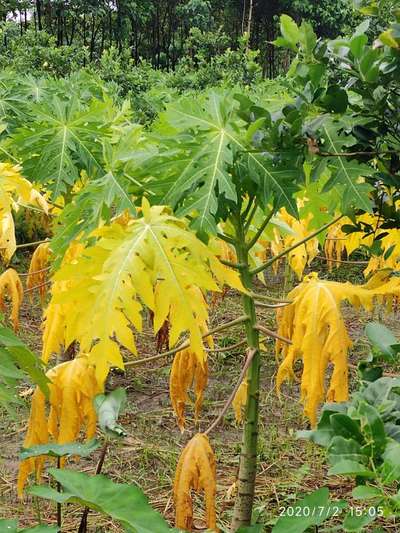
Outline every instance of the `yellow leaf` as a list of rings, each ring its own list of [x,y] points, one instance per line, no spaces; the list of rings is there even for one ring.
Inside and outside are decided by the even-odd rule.
[[[42,345],[42,359],[46,364],[53,353],[58,353],[62,347],[67,348],[72,341],[66,344],[66,318],[72,311],[72,305],[70,301],[69,303],[50,303],[44,313]],[[70,245],[63,259],[62,265],[75,264],[78,258],[84,249],[83,244],[77,241],[73,241]],[[55,281],[53,284],[52,293],[56,292],[67,291],[71,285],[66,281]]]
[[[199,433],[194,436],[188,443],[181,454],[176,471],[174,485],[174,496],[176,512],[175,527],[191,531],[193,524],[193,502],[191,494],[191,490],[197,492],[204,491],[206,514],[206,520],[207,528],[216,531],[216,515],[215,506],[216,484],[216,476],[215,457],[206,435]]]
[[[32,397],[31,405],[31,409],[26,436],[24,442],[24,447],[27,448],[34,445],[46,444],[49,440],[47,422],[45,413],[46,407],[46,399],[41,389],[37,387]],[[18,497],[22,497],[25,484],[27,479],[32,472],[36,472],[36,479],[39,483],[45,459],[45,456],[37,456],[21,461],[19,469],[17,484]]]
[[[99,383],[103,383],[111,366],[124,368],[119,346],[114,339],[122,342],[132,353],[136,352],[132,327],[140,332],[142,325],[141,312],[144,304],[154,312],[154,327],[156,332],[168,318],[170,325],[170,345],[175,345],[183,333],[189,332],[191,348],[201,362],[205,360],[202,336],[202,328],[207,321],[208,314],[203,292],[220,290],[223,284],[243,290],[238,274],[220,263],[215,254],[190,231],[185,220],[180,220],[171,215],[168,208],[157,206],[151,207],[144,202],[142,212],[144,216],[133,220],[127,227],[116,223],[101,228],[93,234],[99,238],[96,244],[85,249],[85,253],[80,255],[73,264],[64,264],[55,276],[50,305],[67,304],[68,308],[65,318],[65,346],[77,339],[83,351],[89,353],[90,362],[96,366],[96,373]]]
[[[75,359],[58,365],[46,373],[50,381],[49,386],[49,400],[50,408],[48,416],[46,416],[46,403],[44,395],[38,387],[32,398],[31,409],[27,432],[24,442],[24,448],[47,443],[51,439],[60,444],[66,444],[77,440],[81,430],[84,426],[87,441],[94,437],[96,429],[96,415],[93,403],[94,396],[102,391],[95,378],[94,368],[89,364],[87,356],[81,355]],[[30,458],[21,462],[18,479],[18,490],[20,497],[29,474],[35,472],[38,479],[46,457],[41,456],[36,458]]]
[[[361,232],[354,232],[346,235],[342,230],[342,226],[346,224],[353,225],[353,222],[349,218],[344,218],[330,228],[327,235],[324,247],[329,270],[340,265],[340,261],[345,257],[349,257],[352,252],[364,246],[368,248],[373,245],[374,239],[379,238],[381,253],[378,255],[372,255],[364,272],[365,277],[379,270],[387,268],[395,270],[399,268],[400,264],[400,232],[396,229],[388,229],[379,227],[385,220],[377,215],[367,213],[359,216],[356,219],[359,224],[371,226],[375,231],[368,234]]]
[[[0,307],[3,313],[6,309],[4,297],[7,293],[11,299],[12,307],[11,314],[11,318],[14,330],[17,331],[19,327],[19,312],[21,304],[23,300],[23,287],[17,272],[13,269],[10,268],[1,274],[0,279]]]
[[[240,385],[236,393],[232,402],[232,406],[234,410],[237,423],[241,423],[243,420],[243,412],[245,408],[247,401],[248,385],[248,381],[246,377]]]
[[[195,403],[195,418],[197,421],[202,405],[204,392],[208,379],[208,368],[207,361],[201,363],[194,352],[189,348],[179,352],[175,355],[170,374],[170,396],[173,409],[177,418],[179,428],[183,433],[185,422],[185,409],[186,403],[191,402],[187,391],[194,385],[196,398]]]
[[[296,378],[293,367],[297,360],[302,360],[303,366],[301,378],[301,399],[304,405],[304,410],[312,425],[316,424],[318,407],[323,401],[340,402],[348,399],[348,350],[352,343],[350,339],[341,313],[340,304],[345,300],[357,308],[361,306],[368,310],[372,309],[375,300],[400,295],[400,278],[394,278],[384,283],[381,277],[381,283],[372,283],[361,286],[353,285],[349,282],[343,283],[319,280],[314,272],[288,294],[288,298],[294,302],[287,307],[279,309],[277,314],[279,334],[291,340],[293,344],[289,345],[278,340],[276,344],[277,355],[284,357],[277,374],[277,386],[278,392],[284,380]],[[325,373],[330,362],[334,367],[328,391],[325,390]]]
[[[36,205],[39,205],[47,214],[48,208],[46,200],[34,189],[29,181],[22,177],[20,173],[21,167],[17,165],[13,165],[9,163],[0,163],[0,254],[3,260],[8,263],[15,252],[16,248],[14,221],[11,212],[13,208],[17,208],[19,202]]]
[[[27,282],[27,287],[30,292],[30,299],[32,303],[33,291],[36,287],[39,293],[42,305],[44,304],[46,293],[46,287],[45,283],[47,278],[47,273],[46,268],[48,264],[51,253],[49,247],[49,243],[41,243],[35,250],[32,256],[28,273]]]

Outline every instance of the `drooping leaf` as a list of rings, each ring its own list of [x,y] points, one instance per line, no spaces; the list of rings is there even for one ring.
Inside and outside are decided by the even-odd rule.
[[[68,444],[76,441],[84,425],[88,441],[94,437],[97,419],[93,404],[93,399],[100,391],[95,375],[94,369],[89,363],[87,356],[81,355],[70,361],[60,364],[49,370],[46,374],[50,381],[49,387],[50,391],[49,401],[50,407],[48,416],[46,416],[46,398],[38,387],[33,394],[27,432],[24,442],[24,449],[39,445],[48,445],[51,441],[60,444]],[[44,454],[30,457],[21,462],[18,477],[18,492],[21,497],[27,478],[34,471],[39,481],[45,458]]]
[[[379,277],[362,286],[353,285],[349,282],[343,283],[319,280],[317,275],[314,273],[304,279],[302,284],[291,291],[288,296],[294,302],[287,307],[279,309],[277,315],[280,335],[292,340],[291,346],[278,340],[276,344],[277,355],[282,354],[284,359],[279,368],[277,378],[277,389],[286,380],[295,378],[293,367],[298,358],[304,362],[301,380],[301,398],[305,406],[305,413],[315,427],[317,408],[323,401],[326,393],[327,401],[342,402],[348,400],[348,382],[347,355],[351,342],[340,309],[341,302],[346,300],[355,307],[362,306],[367,309],[372,309],[375,300],[400,294],[400,278],[387,279]],[[333,363],[334,367],[329,389],[325,394],[324,376],[329,363]]]
[[[183,433],[185,425],[185,406],[190,400],[187,392],[194,385],[196,395],[195,406],[195,418],[197,421],[202,405],[204,392],[208,379],[208,366],[207,361],[201,362],[189,348],[179,352],[175,355],[170,374],[170,382],[169,386],[171,402],[176,416],[179,428]]]
[[[48,242],[45,243],[41,243],[35,250],[32,256],[29,268],[27,280],[26,282],[27,288],[30,292],[30,298],[32,303],[32,294],[34,290],[38,291],[43,306],[47,290],[46,290],[47,268],[51,253]]]
[[[191,494],[191,489],[197,492],[204,491],[206,514],[206,523],[208,528],[212,530],[216,530],[216,513],[215,508],[216,480],[215,459],[214,454],[209,443],[208,437],[204,434],[198,433],[188,442],[181,455],[176,469],[174,485],[175,515],[175,523],[176,527],[191,531],[193,523],[193,502]]]
[[[16,208],[19,203],[31,204],[39,206],[44,212],[48,213],[48,207],[44,198],[34,189],[29,181],[22,177],[20,166],[0,162],[0,254],[5,263],[8,263],[14,254],[16,249],[16,243],[14,223],[12,212],[12,208]]]
[[[247,402],[248,388],[248,381],[246,377],[240,385],[236,393],[232,402],[232,406],[234,410],[235,414],[236,422],[240,424],[243,420],[243,413]]]
[[[11,299],[12,304],[11,309],[11,320],[13,325],[14,331],[17,331],[19,327],[19,312],[24,293],[22,283],[17,272],[14,269],[10,268],[0,275],[0,308],[3,312],[6,311],[5,298],[6,293]]]

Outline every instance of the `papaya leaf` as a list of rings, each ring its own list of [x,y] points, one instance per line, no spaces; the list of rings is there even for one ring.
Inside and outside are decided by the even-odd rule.
[[[154,311],[154,329],[156,333],[168,317],[171,325],[170,336],[171,345],[175,345],[183,332],[189,331],[191,346],[200,360],[204,360],[203,335],[208,315],[206,302],[202,291],[218,290],[224,283],[243,291],[239,276],[235,272],[221,264],[212,250],[196,237],[188,227],[188,223],[172,216],[168,208],[157,206],[150,207],[147,200],[142,200],[142,216],[124,227],[116,222],[97,231],[99,239],[93,246],[87,248],[73,264],[64,264],[55,276],[55,280],[68,280],[68,290],[64,290],[64,284],[53,283],[52,298],[48,310],[61,303],[65,311],[64,318],[65,338],[60,340],[66,347],[74,340],[80,341],[81,350],[89,354],[89,363],[95,365],[98,384],[103,384],[111,366],[124,368],[119,346],[112,338],[117,340],[132,352],[136,353],[133,331],[141,330],[142,318],[141,311],[143,303]]]
[[[324,138],[324,151],[332,155],[328,159],[328,166],[331,172],[331,177],[325,186],[325,190],[329,190],[332,186],[339,186],[342,193],[342,209],[344,213],[355,208],[361,209],[367,212],[371,212],[372,208],[371,201],[368,194],[372,191],[372,186],[362,181],[363,177],[370,176],[373,172],[373,168],[337,154],[345,152],[347,147],[356,144],[356,140],[339,132],[341,124],[336,122],[333,119],[325,121],[322,127],[322,134]]]
[[[101,145],[97,140],[110,134],[109,126],[104,126],[108,103],[94,99],[89,107],[77,97],[73,97],[66,101],[56,96],[49,100],[32,104],[32,114],[36,119],[12,133],[12,141],[17,149],[19,155],[23,160],[24,173],[33,181],[40,181],[52,192],[53,198],[57,198],[71,188],[79,176],[81,170],[85,170],[89,176],[94,176],[102,170]]]
[[[276,208],[284,206],[293,214],[297,213],[296,203],[292,196],[293,191],[298,190],[295,181],[300,177],[297,161],[281,162],[262,153],[256,153],[247,138],[246,123],[239,116],[239,103],[230,92],[212,91],[200,99],[184,98],[168,106],[154,135],[159,145],[159,152],[147,161],[139,173],[139,178],[153,194],[155,202],[172,206],[179,215],[191,215],[193,219],[193,226],[200,234],[215,233],[220,208],[237,203],[237,186],[233,177],[232,168],[236,165],[239,172],[243,176],[242,187],[257,191],[264,206],[272,193],[276,196]]]

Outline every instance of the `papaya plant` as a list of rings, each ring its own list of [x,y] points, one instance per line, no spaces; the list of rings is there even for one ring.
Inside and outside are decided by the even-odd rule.
[[[168,324],[171,349],[155,356],[159,358],[175,355],[170,387],[177,406],[195,379],[197,411],[207,379],[207,350],[213,350],[212,334],[242,324],[246,357],[237,383],[216,421],[189,441],[179,458],[174,489],[177,528],[191,529],[193,517],[192,489],[205,492],[207,527],[216,529],[215,491],[215,459],[209,439],[247,376],[242,441],[238,479],[238,492],[232,519],[232,531],[243,531],[251,522],[256,478],[261,356],[260,336],[271,337],[286,345],[306,335],[304,346],[314,348],[313,355],[324,369],[328,360],[338,361],[334,383],[341,383],[341,401],[347,398],[347,350],[350,344],[340,313],[340,302],[345,299],[371,308],[375,299],[398,295],[398,279],[380,278],[357,288],[350,284],[324,283],[310,276],[301,287],[305,302],[278,301],[257,292],[257,280],[281,258],[323,233],[344,216],[362,212],[382,212],[380,199],[388,181],[377,181],[377,168],[369,145],[358,149],[360,120],[346,115],[353,98],[350,88],[330,80],[328,44],[319,42],[309,24],[299,26],[288,17],[281,18],[282,38],[276,44],[298,53],[289,72],[294,76],[292,100],[272,109],[239,90],[214,91],[170,103],[150,131],[129,124],[124,108],[114,121],[115,108],[98,102],[83,106],[70,102],[57,104],[55,111],[42,106],[41,120],[32,137],[28,127],[19,128],[12,134],[30,172],[47,163],[38,146],[49,143],[52,157],[45,181],[54,194],[66,190],[70,202],[55,224],[55,235],[50,244],[56,266],[52,281],[50,302],[44,314],[43,359],[47,362],[52,354],[77,343],[81,351],[75,359],[55,366],[47,373],[50,380],[50,415],[46,418],[45,397],[36,390],[26,443],[29,447],[52,440],[60,444],[76,439],[85,421],[89,437],[96,431],[92,399],[102,390],[110,368],[135,366],[139,361],[123,360],[127,353],[136,354],[135,333],[142,329],[143,309],[150,309],[155,334]],[[268,239],[278,211],[284,208],[290,216],[309,216],[308,234],[269,258],[261,259],[254,251],[260,241]],[[222,291],[224,284],[241,292],[243,315],[210,329],[206,293]],[[287,333],[266,328],[258,319],[258,306],[274,309],[287,306]],[[352,60],[358,44],[377,69],[383,68],[384,58],[368,48],[360,27],[346,48]],[[359,64],[357,84],[377,82],[367,67]],[[72,198],[72,189],[80,169],[90,174]],[[21,489],[28,474],[38,469],[32,464],[28,471],[21,467]],[[331,347],[327,334],[335,324],[336,343]],[[180,427],[184,427],[183,406],[176,407]],[[63,497],[52,492],[53,499],[72,501],[69,489]],[[289,363],[299,356],[298,344],[289,353]],[[88,508],[98,505],[85,496],[79,496]],[[321,334],[318,345],[311,342],[315,331]],[[51,472],[62,483],[64,473]],[[303,302],[299,319],[292,316]],[[383,157],[381,162],[386,168],[390,161]],[[105,113],[98,118],[98,105]],[[307,351],[302,360],[311,362]],[[322,380],[319,372],[312,379]]]
[[[77,339],[83,349],[89,349],[95,337],[101,340],[89,352],[90,362],[96,366],[98,379],[103,382],[110,365],[124,367],[118,347],[110,337],[112,333],[129,349],[135,350],[124,314],[120,310],[121,302],[130,309],[129,299],[137,294],[155,313],[155,332],[167,317],[171,324],[171,344],[175,345],[182,331],[190,330],[190,347],[204,361],[201,337],[208,333],[194,327],[193,317],[207,317],[201,298],[188,303],[186,283],[196,283],[202,290],[212,288],[207,272],[243,291],[243,316],[237,319],[245,325],[246,342],[252,358],[248,369],[248,386],[239,474],[239,489],[232,524],[233,531],[250,524],[257,462],[257,443],[261,354],[259,350],[259,332],[276,337],[275,333],[265,329],[257,320],[256,304],[260,301],[255,292],[254,277],[272,265],[279,256],[258,265],[251,252],[277,211],[283,206],[292,214],[298,215],[295,193],[306,186],[303,163],[309,157],[301,126],[307,118],[308,106],[293,104],[272,115],[241,94],[213,92],[196,101],[185,99],[170,106],[148,138],[156,149],[145,160],[134,152],[131,161],[137,186],[128,190],[138,198],[144,198],[135,218],[125,226],[117,222],[94,233],[96,240],[77,259],[75,265],[67,265],[59,270],[54,279],[63,284],[60,291],[54,286],[49,309],[52,313],[61,303],[67,337],[61,332],[61,343],[67,344]],[[346,184],[339,183],[336,188],[338,192],[350,185],[355,196],[344,195],[345,204],[341,209],[370,208],[364,184],[358,184],[355,173],[342,175]],[[332,210],[315,217],[313,233],[281,252],[280,258],[322,232],[339,219]],[[210,248],[213,235],[234,249],[235,261],[214,261]],[[332,121],[329,132],[335,131],[338,147],[346,144],[346,134],[342,132],[343,124]],[[129,317],[140,329],[139,308],[130,310]],[[176,219],[159,205],[170,205],[180,219]],[[176,314],[176,301],[187,310],[187,315]],[[342,172],[335,162],[330,169],[331,176]],[[328,192],[325,201],[339,207]],[[234,271],[238,272],[241,283],[232,278]],[[256,212],[259,221],[256,227],[252,223]],[[97,294],[94,307],[89,294]],[[185,347],[178,344],[171,354]],[[135,166],[135,157],[140,157],[140,165]],[[79,322],[75,310],[79,305]],[[144,274],[148,280],[143,287]],[[80,208],[78,203],[70,211]]]

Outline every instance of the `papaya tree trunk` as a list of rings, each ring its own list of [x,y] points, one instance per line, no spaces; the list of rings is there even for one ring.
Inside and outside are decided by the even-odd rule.
[[[249,319],[246,323],[246,333],[248,346],[257,350],[248,371],[248,389],[244,420],[238,479],[238,494],[236,499],[231,529],[234,532],[242,526],[250,525],[254,498],[257,463],[257,451],[258,429],[260,370],[259,336],[256,328],[256,313],[254,299],[250,296],[244,294],[242,301],[244,310]],[[241,265],[241,277],[243,285],[251,292],[253,281],[250,272],[248,252],[245,242],[243,229],[239,227],[238,232],[238,244],[236,250],[238,261]]]

